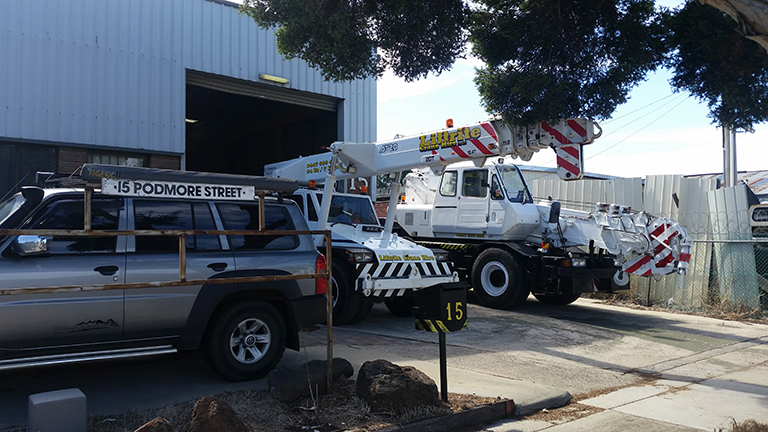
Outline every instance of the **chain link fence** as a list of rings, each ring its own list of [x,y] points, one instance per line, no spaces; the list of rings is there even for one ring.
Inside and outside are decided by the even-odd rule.
[[[747,209],[725,213],[677,214],[677,219],[685,228],[694,241],[689,271],[683,278],[676,274],[647,278],[632,276],[630,294],[633,301],[643,305],[724,314],[737,314],[744,317],[759,318],[768,318],[768,226],[757,226]]]

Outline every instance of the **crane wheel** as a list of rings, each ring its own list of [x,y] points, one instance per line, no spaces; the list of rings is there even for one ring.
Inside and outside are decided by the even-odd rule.
[[[368,314],[371,310],[373,304],[373,300],[367,297],[362,293],[355,290],[355,282],[353,269],[343,263],[341,259],[333,259],[332,296],[333,294],[333,324],[338,325],[353,324],[362,321]]]
[[[499,309],[507,309],[519,306],[524,303],[528,296],[529,290],[523,287],[521,274],[518,262],[512,254],[505,250],[496,248],[490,248],[480,253],[475,261],[472,269],[471,278],[473,290],[479,302],[484,306]]]

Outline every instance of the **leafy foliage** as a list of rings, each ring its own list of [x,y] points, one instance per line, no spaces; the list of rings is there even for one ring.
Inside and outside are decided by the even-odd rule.
[[[674,88],[686,90],[707,103],[710,109],[710,115],[717,123],[734,128],[750,129],[753,124],[768,120],[768,58],[757,43],[737,33],[737,22],[715,8],[696,2],[690,2],[675,14],[668,17],[669,37],[670,43],[678,49],[669,57],[668,66],[675,71],[671,83]]]
[[[484,8],[474,14],[470,31],[474,53],[486,63],[475,79],[488,111],[501,113],[508,123],[529,124],[537,121],[577,116],[600,118],[608,117],[618,105],[626,101],[627,94],[647,73],[661,64],[665,50],[661,23],[655,18],[653,0],[480,0]]]
[[[240,10],[250,16],[262,27],[280,26],[276,31],[278,51],[288,58],[301,58],[314,67],[321,69],[326,79],[340,81],[381,75],[387,68],[391,68],[395,74],[409,81],[424,77],[430,72],[439,73],[448,69],[463,52],[466,40],[465,23],[468,8],[460,0],[246,0]]]
[[[715,122],[737,128],[749,128],[755,123],[768,120],[768,59],[755,43],[736,33],[736,23],[716,9],[691,0],[680,10],[654,9],[654,0],[246,0],[241,9],[263,27],[276,27],[278,50],[287,58],[300,58],[322,71],[326,79],[341,81],[380,75],[388,68],[408,82],[447,70],[462,55],[469,40],[473,53],[486,63],[474,78],[488,112],[500,114],[511,124],[526,124],[575,116],[606,118],[625,101],[630,90],[661,64],[675,69],[672,85],[708,102]]]

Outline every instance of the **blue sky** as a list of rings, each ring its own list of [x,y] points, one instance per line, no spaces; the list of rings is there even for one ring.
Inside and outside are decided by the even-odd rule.
[[[599,122],[604,131],[602,137],[584,148],[585,172],[630,177],[642,177],[655,174],[691,174],[722,173],[723,167],[722,131],[710,122],[708,107],[685,92],[673,93],[668,83],[671,73],[665,69],[651,75],[630,93],[628,102],[618,107],[610,119]],[[395,134],[410,135],[442,128],[447,118],[452,118],[456,127],[488,118],[473,82],[475,68],[483,65],[477,59],[458,61],[451,71],[408,84],[388,73],[378,83],[377,140],[391,139]],[[755,125],[755,133],[737,133],[737,170],[742,171],[768,170],[768,124]],[[554,152],[550,150],[541,150],[526,164],[552,167],[556,166]],[[684,0],[657,0],[656,5],[672,8],[682,5]]]
[[[585,171],[595,173],[628,177],[642,177],[653,174],[698,174],[723,172],[722,131],[711,123],[706,105],[697,101],[686,92],[673,93],[668,83],[671,73],[665,69],[655,73],[631,92],[628,102],[618,107],[611,119],[599,122],[603,130],[603,136],[585,148]],[[447,118],[453,118],[456,127],[488,118],[481,104],[479,95],[472,80],[475,68],[480,66],[479,61],[463,60],[458,62],[450,72],[420,80],[414,83],[407,83],[389,74],[380,79],[378,85],[378,140],[391,139],[395,134],[410,135],[442,128]],[[737,167],[739,171],[768,170],[768,123],[755,126],[756,133],[737,133]],[[526,164],[555,167],[555,159],[553,150],[541,150]]]

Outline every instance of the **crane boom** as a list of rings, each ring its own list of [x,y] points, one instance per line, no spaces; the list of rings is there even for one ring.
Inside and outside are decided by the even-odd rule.
[[[509,156],[527,161],[539,150],[550,147],[557,152],[558,174],[565,180],[576,180],[583,177],[583,159],[581,146],[592,142],[602,134],[599,127],[594,121],[583,118],[573,118],[554,123],[543,122],[525,127],[510,126],[498,118],[456,128],[447,128],[431,132],[374,143],[336,142],[330,146],[331,152],[304,157],[269,165],[265,169],[266,176],[293,178],[305,183],[311,180],[322,181],[329,172],[333,153],[339,157],[333,174],[338,179],[365,177],[404,171],[419,167],[428,167],[435,173],[441,172],[446,165],[457,162],[471,160],[478,166],[482,166],[489,157]]]

